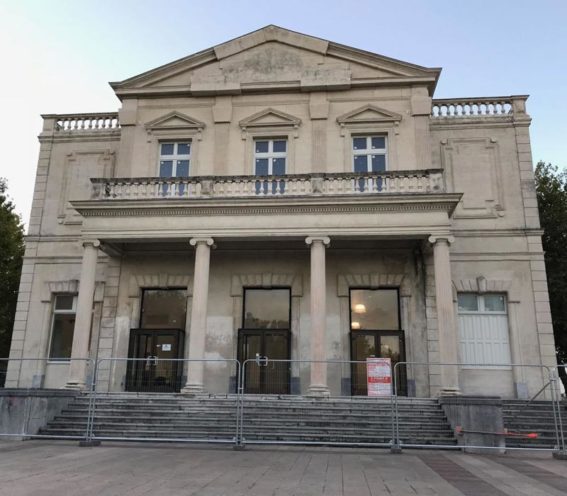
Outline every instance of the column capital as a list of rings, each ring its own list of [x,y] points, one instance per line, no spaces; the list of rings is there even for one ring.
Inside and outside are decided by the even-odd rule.
[[[327,236],[310,236],[305,239],[306,244],[309,245],[320,242],[321,243],[325,246],[328,246],[330,243],[330,238]]]
[[[450,235],[432,235],[428,238],[428,242],[432,244],[436,244],[437,242],[444,241],[448,244],[452,244],[455,240],[454,236]]]
[[[95,248],[99,248],[101,244],[99,240],[98,239],[94,239],[86,238],[88,239],[83,239],[81,240],[81,244],[84,248],[85,247],[89,245],[93,246]]]
[[[196,246],[199,244],[205,244],[209,246],[213,246],[214,242],[213,238],[203,237],[194,237],[196,238],[191,238],[190,241],[191,246]]]

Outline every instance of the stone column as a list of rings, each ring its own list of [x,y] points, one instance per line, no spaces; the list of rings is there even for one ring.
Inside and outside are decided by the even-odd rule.
[[[95,287],[96,267],[98,255],[98,248],[101,243],[97,240],[85,240],[83,243],[83,256],[80,279],[72,346],[71,360],[66,388],[75,389],[81,389],[85,388],[86,382],[86,375],[88,364],[86,360],[72,360],[75,359],[84,359],[89,358],[89,341],[92,319],[93,304]]]
[[[455,240],[452,236],[431,236],[428,241],[433,244],[434,258],[435,291],[436,299],[440,363],[458,363],[457,340],[457,331],[452,291],[449,244]],[[460,394],[458,375],[458,366],[440,366],[441,378],[441,395]]]
[[[189,347],[189,359],[198,360],[204,358],[207,318],[207,310],[209,279],[210,253],[210,248],[214,242],[212,238],[194,238],[190,240],[190,244],[195,247],[195,259],[193,293],[193,297],[190,324]],[[197,362],[189,362],[187,369],[187,383],[181,392],[194,394],[203,392],[204,362],[195,361]]]
[[[311,334],[311,359],[314,361],[321,361],[326,360],[326,275],[325,253],[326,247],[330,242],[329,237],[308,237],[305,242],[311,246],[310,300]],[[309,390],[309,395],[316,396],[329,396],[329,390],[327,384],[327,363],[311,363],[311,380]]]

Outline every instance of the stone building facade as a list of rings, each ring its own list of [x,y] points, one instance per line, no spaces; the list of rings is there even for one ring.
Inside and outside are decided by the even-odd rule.
[[[92,364],[68,358],[99,359],[98,383],[109,391],[152,390],[231,392],[236,380],[233,361],[262,356],[297,361],[249,369],[246,388],[250,393],[309,394],[366,394],[364,365],[307,363],[311,360],[362,361],[373,355],[414,363],[399,368],[398,386],[402,394],[431,397],[440,393],[498,394],[507,397],[525,397],[536,392],[546,379],[539,366],[556,363],[530,149],[527,96],[450,99],[432,99],[441,69],[423,67],[271,26],[112,85],[122,105],[118,113],[45,116],[10,358],[38,358],[37,362],[10,362],[6,386],[83,388],[92,375]],[[170,358],[207,359],[177,365]],[[135,366],[111,357],[140,359]]]

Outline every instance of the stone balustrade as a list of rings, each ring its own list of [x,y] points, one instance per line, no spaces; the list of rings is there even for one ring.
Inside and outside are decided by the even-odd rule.
[[[118,117],[118,113],[109,113],[70,114],[59,114],[51,116],[43,116],[46,117],[52,117],[55,121],[54,131],[59,132],[93,132],[100,131],[115,130],[120,128]]]
[[[185,199],[217,198],[222,199],[250,197],[271,197],[336,196],[346,195],[444,193],[445,188],[442,170],[438,169],[398,171],[364,174],[356,173],[301,174],[281,176],[209,176],[164,178],[156,177],[134,178],[91,178],[93,187],[92,198],[100,200],[112,200]]]
[[[432,103],[432,111],[431,116],[433,119],[442,118],[475,118],[506,117],[513,116],[517,110],[518,105],[514,105],[516,99],[524,101],[526,97],[484,97],[482,98],[440,99],[434,99]]]

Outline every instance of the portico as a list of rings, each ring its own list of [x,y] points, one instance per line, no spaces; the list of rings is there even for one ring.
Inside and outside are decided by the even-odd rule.
[[[220,195],[205,204],[199,197],[181,201],[174,197],[155,199],[122,199],[111,194],[73,204],[83,217],[83,236],[96,242],[86,241],[82,272],[92,279],[99,245],[108,256],[122,258],[121,285],[126,285],[125,276],[136,279],[141,267],[129,269],[129,260],[144,257],[146,266],[155,266],[157,272],[185,274],[187,298],[187,325],[179,326],[186,344],[177,356],[191,360],[183,367],[184,393],[195,394],[206,392],[211,356],[227,359],[251,358],[238,343],[243,331],[239,331],[245,289],[290,289],[288,338],[279,330],[282,351],[267,347],[281,358],[306,362],[290,365],[288,384],[282,391],[324,396],[330,395],[328,374],[332,375],[333,391],[344,389],[352,374],[350,370],[332,370],[325,360],[352,360],[348,335],[357,330],[351,326],[336,292],[329,302],[330,287],[336,287],[338,274],[329,270],[328,252],[335,264],[338,253],[346,274],[377,274],[372,282],[350,283],[346,289],[364,286],[368,291],[389,288],[399,290],[404,278],[410,287],[411,271],[405,265],[424,264],[408,258],[408,251],[423,250],[426,257],[432,242],[435,272],[437,313],[446,316],[439,319],[439,345],[445,359],[457,360],[454,315],[446,310],[448,304],[452,309],[450,268],[447,246],[447,224],[460,195],[433,192],[366,195],[356,187],[350,195],[329,192],[294,196],[293,203],[284,196]],[[233,281],[242,273],[266,275],[268,266],[275,267],[267,281],[242,280],[233,292],[240,293],[240,302],[233,301],[234,312],[225,312],[225,319],[232,317],[230,346],[211,354],[210,335],[221,328],[227,333],[226,320],[221,327],[218,307],[230,305],[231,296],[210,285],[212,272],[218,278],[217,262]],[[398,246],[402,246],[399,264],[404,267],[396,278],[388,280],[389,267],[377,263],[377,255],[386,253],[395,260]],[[85,317],[76,320],[73,357],[84,351]],[[90,285],[80,283],[78,312],[93,306]],[[84,383],[86,371],[72,367],[69,373],[69,386]],[[134,313],[144,311],[140,302],[131,306],[128,316],[132,330],[142,323]],[[297,260],[294,267],[279,269],[283,250]],[[458,391],[454,376],[444,375],[441,390]],[[160,268],[169,250],[178,265]],[[357,257],[368,260],[368,269],[356,269]],[[142,283],[133,295],[142,299],[148,283]],[[114,347],[108,352],[113,356],[125,355],[127,349]],[[411,325],[410,309],[405,307],[405,325]],[[161,280],[160,290],[168,289],[168,283]],[[248,259],[258,255],[256,267]],[[425,316],[420,316],[421,326],[425,328]],[[406,335],[407,343],[418,338]],[[337,348],[333,349],[332,342],[343,343]],[[120,374],[120,366],[116,366],[113,373]],[[120,308],[120,292],[118,288],[118,312]]]

